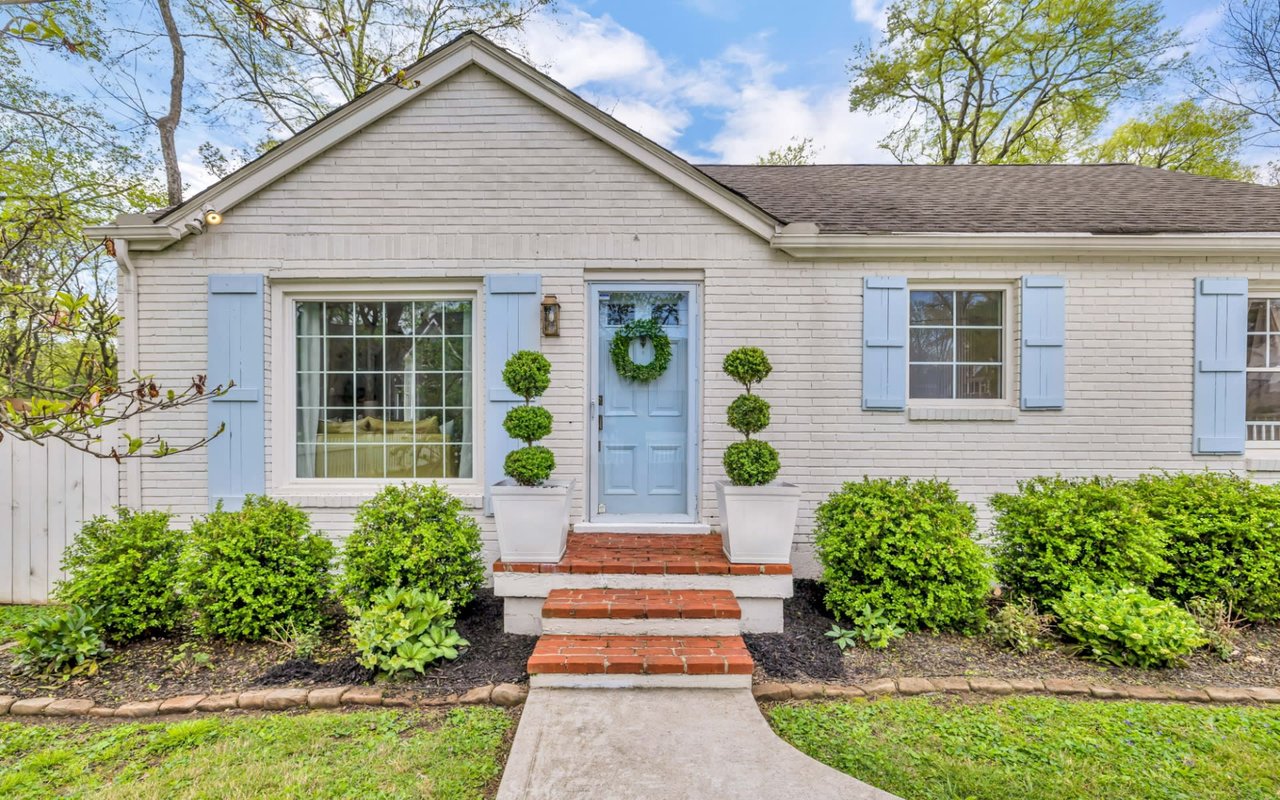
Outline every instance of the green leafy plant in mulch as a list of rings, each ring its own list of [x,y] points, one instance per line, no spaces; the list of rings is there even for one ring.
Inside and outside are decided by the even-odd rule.
[[[1051,603],[1075,586],[1087,583],[1147,586],[1170,567],[1165,557],[1167,534],[1152,518],[1141,495],[1131,484],[1104,477],[1076,478],[1042,476],[1018,483],[1017,493],[996,494],[991,498],[997,542],[994,551],[996,576],[1015,595],[1028,595],[1043,604]]]
[[[16,665],[22,673],[63,678],[97,674],[98,659],[111,652],[103,638],[95,618],[97,610],[67,604],[39,614],[17,633],[14,651]]]
[[[901,797],[922,800],[1008,800],[1014,798],[1165,800],[1268,800],[1280,794],[1280,709],[1129,702],[1094,702],[1030,696],[974,701],[935,695],[868,702],[781,704],[767,710],[767,716],[778,734],[805,753],[841,771]]]
[[[186,534],[170,526],[172,514],[161,511],[135,512],[121,506],[114,517],[96,516],[86,522],[64,554],[61,566],[68,576],[56,589],[55,598],[68,604],[96,607],[95,621],[102,632],[115,642],[129,641],[146,635],[169,632],[184,619],[184,606],[178,591],[178,569]]]
[[[221,504],[210,514],[193,522],[179,575],[183,596],[194,618],[194,629],[199,635],[254,640],[265,638],[275,626],[288,622],[303,625],[319,622],[331,588],[330,569],[335,550],[331,542],[312,530],[307,514],[286,502],[261,496],[248,496],[239,511],[224,510]]]
[[[1209,642],[1193,616],[1172,601],[1155,599],[1144,589],[1137,587],[1099,587],[1085,585],[1071,590],[1055,601],[1052,607],[1058,618],[1058,628],[1064,635],[1080,644],[1083,654],[1090,658],[1112,664],[1151,668],[1178,665],[1186,655]]]
[[[865,605],[857,617],[851,620],[849,629],[834,623],[831,628],[825,635],[833,640],[836,645],[842,652],[859,643],[873,649],[886,649],[892,641],[904,635],[905,630],[886,617],[883,611]]]
[[[822,566],[826,606],[842,620],[856,619],[868,606],[906,629],[977,631],[982,626],[992,578],[983,549],[974,541],[975,521],[973,507],[960,501],[954,490],[945,481],[897,479],[878,479],[847,483],[820,505],[816,512],[815,545]]]
[[[1237,614],[1251,621],[1280,621],[1280,486],[1257,483],[1233,474],[1206,472],[1188,474],[1166,473],[1141,476],[1132,486],[1152,522],[1163,531],[1166,543],[1163,554],[1170,567],[1156,575],[1151,585],[1153,593],[1186,603],[1197,597],[1223,602]]]
[[[411,670],[423,674],[427,665],[442,659],[451,660],[458,658],[459,649],[470,644],[456,632],[451,604],[433,594],[416,589],[393,587],[374,597],[367,607],[353,609],[350,632],[357,651],[357,660],[362,666],[390,674]]]
[[[385,487],[358,507],[353,531],[345,541],[342,553],[342,591],[350,603],[364,605],[390,588],[404,587],[433,593],[459,610],[471,602],[485,578],[479,525],[460,500],[437,484],[404,483]]]
[[[728,407],[729,426],[743,435],[744,440],[728,445],[723,456],[723,465],[730,482],[737,486],[760,486],[768,484],[775,479],[780,469],[778,453],[769,443],[751,437],[766,428],[771,419],[770,404],[762,398],[752,393],[752,387],[760,383],[772,373],[772,366],[763,350],[753,347],[742,347],[728,353],[723,362],[723,370],[731,378],[744,387],[744,391]]]
[[[504,429],[511,438],[524,442],[525,446],[509,452],[504,461],[504,474],[522,486],[540,486],[551,476],[555,468],[554,455],[550,449],[534,443],[551,433],[553,420],[549,410],[533,404],[533,400],[542,395],[550,385],[551,364],[544,355],[536,351],[525,350],[514,353],[503,366],[502,379],[510,391],[523,399],[524,404],[510,409],[504,419]]]
[[[987,632],[995,643],[1023,655],[1030,653],[1035,649],[1048,646],[1051,642],[1054,617],[1050,614],[1041,613],[1033,599],[1026,595],[1002,604],[990,618],[987,624]]]
[[[379,711],[253,716],[204,716],[160,723],[74,726],[0,722],[0,795],[8,800],[43,800],[50,797],[127,797],[142,800],[179,800],[212,797],[312,798],[316,800],[345,800],[349,798],[409,798],[466,799],[482,797],[501,773],[512,716],[497,708],[476,706],[443,711]]]

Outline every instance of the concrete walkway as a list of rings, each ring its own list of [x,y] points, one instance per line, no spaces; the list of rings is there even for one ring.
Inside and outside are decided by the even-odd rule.
[[[798,797],[807,800],[894,800],[895,796],[853,779],[810,758],[778,738],[769,727],[749,689],[566,689],[534,688],[527,698],[499,790],[497,800],[527,800],[576,798],[721,800],[743,797],[759,799]]]

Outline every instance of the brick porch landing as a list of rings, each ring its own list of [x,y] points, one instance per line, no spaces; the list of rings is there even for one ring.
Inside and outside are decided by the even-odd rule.
[[[494,572],[539,573],[666,575],[792,575],[790,564],[731,564],[723,552],[721,535],[717,534],[632,534],[570,533],[564,557],[557,563],[508,563],[499,559],[493,566]]]

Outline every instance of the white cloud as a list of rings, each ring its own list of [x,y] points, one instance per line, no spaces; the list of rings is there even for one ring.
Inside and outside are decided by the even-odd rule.
[[[870,25],[877,30],[882,30],[886,25],[888,4],[887,0],[851,0],[851,11],[855,21]]]
[[[620,25],[609,16],[594,17],[573,6],[567,6],[564,15],[543,15],[536,17],[525,26],[523,42],[533,62],[547,66],[552,77],[574,90],[591,83],[615,82],[627,85],[655,86],[666,69],[662,59],[644,38]]]

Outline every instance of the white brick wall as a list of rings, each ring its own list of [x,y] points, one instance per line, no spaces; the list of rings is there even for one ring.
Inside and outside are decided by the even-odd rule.
[[[544,399],[557,418],[551,445],[564,476],[583,477],[587,462],[585,420],[585,274],[701,276],[704,286],[704,394],[701,510],[705,519],[715,520],[713,481],[722,476],[720,454],[734,436],[723,422],[723,409],[737,392],[717,368],[726,351],[748,343],[766,347],[776,369],[761,391],[775,406],[768,437],[783,455],[783,478],[805,487],[800,539],[808,543],[814,506],[842,482],[866,475],[940,476],[952,481],[964,497],[976,503],[1026,477],[1048,472],[1132,474],[1147,469],[1243,469],[1243,459],[1191,457],[1192,278],[1212,274],[1275,279],[1277,265],[1230,259],[954,263],[942,261],[818,264],[793,260],[607,146],[474,66],[228,212],[223,226],[158,253],[137,253],[141,370],[178,384],[204,369],[206,277],[215,272],[265,272],[275,287],[296,279],[328,279],[367,289],[385,281],[479,281],[489,272],[537,272],[562,305],[562,336],[542,342],[554,365],[553,386]],[[908,421],[907,414],[860,412],[861,280],[867,274],[905,274],[914,280],[1015,280],[1024,273],[1061,274],[1067,278],[1067,409],[1059,412],[1021,413],[1002,421]],[[143,464],[141,494],[145,507],[169,507],[186,517],[206,510],[205,458],[199,452]],[[319,527],[339,538],[350,528],[354,496],[298,496]],[[146,429],[180,441],[203,434],[206,411],[198,407],[146,419]],[[277,488],[286,473],[270,444],[275,422],[268,411],[268,486]],[[807,543],[796,560],[803,570],[808,562]]]

